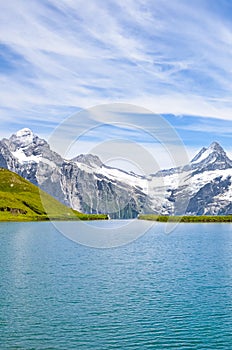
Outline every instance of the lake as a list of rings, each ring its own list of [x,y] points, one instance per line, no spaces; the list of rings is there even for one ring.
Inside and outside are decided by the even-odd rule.
[[[157,224],[144,235],[131,243],[117,248],[105,249],[92,248],[78,244],[61,235],[52,223],[0,223],[0,265],[1,269],[0,318],[0,349],[75,349],[82,350],[139,349],[231,349],[232,343],[232,224],[179,224],[171,234],[165,234],[165,224]],[[111,222],[102,222],[97,224],[104,229]],[[136,225],[144,225],[138,221]]]

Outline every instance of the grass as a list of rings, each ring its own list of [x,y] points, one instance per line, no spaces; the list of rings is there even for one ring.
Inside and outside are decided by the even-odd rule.
[[[0,168],[0,221],[32,221],[55,220],[91,220],[108,219],[107,215],[103,214],[96,215],[94,214],[84,214],[67,207],[48,194],[15,173],[5,169]]]
[[[199,216],[190,216],[186,215],[182,216],[163,216],[152,214],[146,214],[142,215],[139,215],[138,219],[142,220],[146,220],[162,222],[176,222],[193,223],[210,222],[214,223],[219,222],[232,222],[232,215],[221,215],[215,216],[211,215]]]

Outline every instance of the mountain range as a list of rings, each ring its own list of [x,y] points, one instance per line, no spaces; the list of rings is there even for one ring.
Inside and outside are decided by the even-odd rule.
[[[0,144],[0,166],[16,173],[48,193],[64,204],[84,213],[107,213],[112,218],[133,218],[142,213],[152,213],[164,215],[213,215],[232,214],[232,204],[231,200],[232,190],[231,180],[232,170],[232,162],[223,149],[217,142],[213,142],[208,148],[202,148],[198,154],[192,159],[190,163],[180,167],[159,171],[146,177],[104,165],[96,155],[89,154],[85,155],[81,154],[71,160],[63,159],[59,154],[52,150],[47,142],[36,135],[29,129],[25,128],[15,133],[8,139],[1,139]]]

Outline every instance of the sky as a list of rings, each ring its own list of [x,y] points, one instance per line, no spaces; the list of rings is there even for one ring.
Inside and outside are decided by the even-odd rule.
[[[91,109],[95,106],[120,103],[125,117],[128,105],[137,106],[139,111],[136,117],[130,113],[123,121],[123,125],[110,128],[110,117],[98,118],[98,122],[107,125],[80,137],[77,149],[82,153],[90,150],[111,138],[122,138],[145,145],[151,154],[156,149],[156,156],[163,167],[169,163],[166,156],[161,152],[157,143],[136,135],[136,127],[132,130],[137,117],[142,120],[144,115],[139,108],[147,109],[145,114],[150,113],[149,126],[143,127],[145,133],[155,126],[160,115],[178,134],[178,138],[186,147],[190,158],[202,147],[216,140],[232,155],[232,147],[230,141],[232,124],[232,0],[196,0],[192,1],[180,0],[92,0],[87,2],[80,0],[17,0],[5,1],[0,2],[0,118],[1,122],[0,137],[8,137],[20,128],[29,127],[38,135],[48,139],[55,129],[66,125],[71,116],[76,115],[78,123],[86,124],[81,111]],[[93,121],[88,126],[94,125],[94,118],[88,118]]]

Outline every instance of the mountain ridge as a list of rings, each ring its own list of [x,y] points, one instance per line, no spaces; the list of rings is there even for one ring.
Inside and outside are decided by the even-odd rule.
[[[194,215],[227,213],[232,210],[231,201],[232,187],[231,189],[232,162],[218,142],[214,142],[208,147],[203,147],[188,164],[175,168],[161,170],[147,177],[104,165],[97,155],[87,154],[78,155],[71,160],[65,159],[51,149],[48,143],[36,135],[27,127],[15,133],[8,139],[0,140],[0,166],[15,172],[41,188],[64,204],[68,205],[77,210],[87,213],[107,213],[113,218],[132,218],[142,213],[158,213],[164,215],[178,215],[189,214]]]

